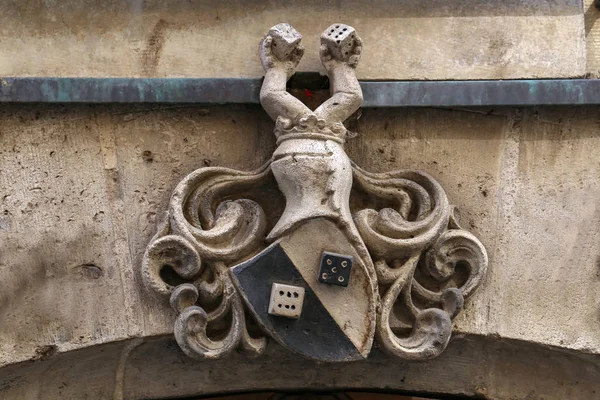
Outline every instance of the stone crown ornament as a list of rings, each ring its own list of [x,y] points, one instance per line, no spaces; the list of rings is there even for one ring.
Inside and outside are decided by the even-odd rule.
[[[142,270],[144,282],[151,291],[168,299],[178,315],[174,327],[174,335],[183,352],[196,359],[216,359],[238,349],[257,355],[265,351],[268,336],[290,350],[317,361],[351,361],[368,357],[374,342],[393,355],[407,359],[429,359],[437,356],[447,347],[452,331],[452,319],[460,312],[465,298],[472,294],[484,276],[488,261],[485,248],[475,236],[460,227],[442,187],[430,176],[420,171],[400,170],[384,173],[370,173],[353,164],[343,149],[347,131],[342,123],[362,105],[362,92],[355,75],[363,44],[353,27],[338,23],[331,26],[322,33],[320,57],[330,79],[332,96],[313,112],[286,90],[286,82],[293,74],[303,54],[300,34],[287,23],[274,26],[260,42],[259,55],[266,74],[260,96],[264,109],[274,120],[278,146],[269,162],[257,171],[248,172],[212,167],[197,169],[182,180],[171,195],[167,220],[146,249]]]

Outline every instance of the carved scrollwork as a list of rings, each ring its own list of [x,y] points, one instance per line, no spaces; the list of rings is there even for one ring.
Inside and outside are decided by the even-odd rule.
[[[178,184],[171,198],[166,222],[152,240],[145,253],[142,268],[142,275],[146,286],[159,296],[170,297],[171,306],[178,314],[174,330],[176,340],[185,353],[194,358],[218,358],[239,347],[252,354],[261,354],[266,347],[266,337],[254,338],[248,332],[245,309],[228,273],[227,263],[240,260],[260,250],[265,238],[267,226],[265,212],[256,201],[238,197],[252,187],[272,178],[270,168],[266,165],[256,172],[244,172],[223,168],[202,168],[191,173]]]
[[[408,359],[427,359],[436,357],[446,348],[452,332],[452,320],[462,308],[465,298],[469,296],[481,281],[487,267],[487,254],[481,242],[472,234],[460,228],[455,215],[455,208],[449,205],[445,192],[433,178],[422,172],[404,170],[378,174],[370,173],[354,166],[355,185],[362,191],[381,199],[388,204],[394,204],[396,208],[384,207],[378,210],[371,208],[362,209],[354,214],[355,223],[373,258],[382,297],[378,318],[376,335],[383,348],[395,355]],[[396,322],[394,329],[391,324],[392,318]],[[403,331],[404,335],[398,335],[397,331]],[[398,318],[398,311],[404,318]]]
[[[209,296],[215,296],[215,292],[205,285],[200,288],[188,283],[177,286],[170,297],[171,305],[179,314],[174,327],[174,335],[180,347],[188,356],[198,359],[215,359],[225,356],[239,346],[250,354],[257,355],[262,353],[266,348],[266,337],[255,338],[250,336],[247,329],[243,304],[231,281],[227,272],[227,267],[222,263],[216,263],[218,294],[222,299],[217,308],[207,313],[202,307],[195,305],[203,293]],[[223,321],[230,314],[231,322],[223,339],[211,339],[208,332],[209,324]]]

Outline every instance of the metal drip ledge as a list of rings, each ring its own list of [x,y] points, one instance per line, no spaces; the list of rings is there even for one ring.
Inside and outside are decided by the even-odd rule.
[[[258,104],[262,79],[239,78],[63,78],[39,77],[0,78],[0,103],[190,103],[213,104]],[[558,79],[554,80],[515,80],[459,81],[362,81],[361,86],[364,93],[364,107],[435,107],[573,105],[600,105],[600,80],[588,79]],[[312,90],[325,90],[328,86],[327,78],[314,74],[305,74],[300,78],[292,78],[292,86]]]

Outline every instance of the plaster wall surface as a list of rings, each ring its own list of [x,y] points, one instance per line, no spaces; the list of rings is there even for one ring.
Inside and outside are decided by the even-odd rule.
[[[272,123],[259,107],[137,106],[9,106],[0,109],[0,185],[2,192],[0,215],[0,336],[0,365],[49,358],[57,353],[130,338],[172,334],[174,316],[166,303],[151,297],[140,283],[141,257],[167,206],[169,196],[177,182],[192,170],[209,165],[251,170],[266,162],[274,148]],[[485,110],[363,110],[362,117],[347,124],[358,136],[347,143],[348,155],[361,166],[373,172],[406,168],[425,170],[441,182],[451,201],[460,208],[463,224],[481,238],[491,258],[487,279],[466,305],[455,324],[455,335],[470,334],[512,339],[591,354],[600,354],[599,280],[600,230],[600,170],[598,124],[600,113],[596,108],[532,108]]]
[[[580,77],[586,73],[586,33],[582,0],[450,0],[395,1],[385,0],[330,2],[314,1],[302,2],[238,0],[216,2],[207,0],[175,1],[68,0],[57,2],[29,0],[4,2],[0,19],[0,76],[157,77],[261,77],[263,72],[256,54],[257,43],[271,26],[281,22],[289,22],[303,34],[306,54],[299,67],[301,71],[323,71],[318,58],[319,34],[333,22],[340,21],[355,27],[365,43],[363,60],[357,74],[360,79],[391,79],[398,80],[429,79],[502,79]]]

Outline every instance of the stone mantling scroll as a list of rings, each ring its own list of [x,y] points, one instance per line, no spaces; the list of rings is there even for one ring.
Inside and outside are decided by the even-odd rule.
[[[196,170],[182,180],[171,195],[167,219],[146,249],[142,270],[144,282],[152,292],[167,299],[178,315],[174,325],[174,335],[183,352],[196,359],[218,359],[237,349],[256,355],[263,353],[269,337],[302,356],[321,361],[349,361],[367,358],[374,343],[394,356],[415,360],[435,358],[445,350],[452,332],[452,321],[484,277],[488,262],[486,250],[479,240],[461,227],[442,187],[428,173],[406,170],[372,174],[356,166],[343,150],[347,131],[342,123],[362,105],[362,93],[355,75],[363,44],[353,27],[335,23],[322,33],[320,57],[331,82],[331,97],[313,112],[286,90],[286,83],[293,74],[303,54],[300,34],[288,24],[277,24],[259,43],[259,55],[266,74],[260,96],[263,107],[274,121],[278,146],[269,162],[257,171],[246,172],[225,168],[208,167]],[[260,195],[260,189],[270,184],[283,194],[285,205]]]

